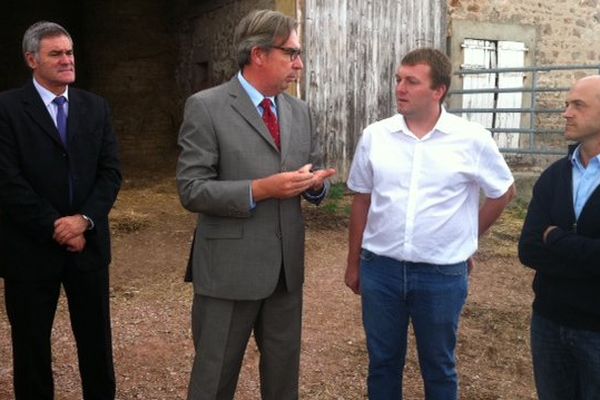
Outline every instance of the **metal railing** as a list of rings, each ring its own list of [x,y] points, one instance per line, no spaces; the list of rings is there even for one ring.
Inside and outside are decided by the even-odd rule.
[[[563,133],[563,129],[553,129],[545,127],[549,122],[544,123],[544,115],[561,114],[564,110],[562,106],[565,96],[561,97],[561,108],[546,107],[540,103],[540,96],[556,93],[568,92],[570,87],[558,87],[540,86],[539,77],[544,73],[549,73],[555,71],[592,71],[592,73],[600,73],[600,65],[565,65],[512,68],[477,69],[461,69],[453,74],[461,76],[477,74],[495,74],[497,83],[499,74],[506,73],[523,73],[525,78],[526,74],[531,74],[530,79],[523,79],[529,82],[529,86],[505,88],[492,87],[449,91],[449,98],[453,99],[452,95],[459,95],[462,104],[462,96],[467,95],[488,94],[492,93],[496,96],[501,93],[518,93],[527,94],[529,98],[528,105],[523,101],[524,106],[516,108],[495,108],[496,100],[492,108],[471,108],[451,107],[447,111],[459,115],[466,113],[490,113],[495,115],[503,113],[519,113],[530,118],[521,119],[520,127],[503,128],[487,127],[493,134],[501,133],[518,134],[525,134],[519,141],[519,147],[500,147],[501,151],[507,153],[517,153],[559,155],[564,153],[564,143],[560,148],[554,149],[541,140],[545,135],[557,135]],[[557,80],[547,79],[551,84]],[[560,81],[568,80],[563,77]]]

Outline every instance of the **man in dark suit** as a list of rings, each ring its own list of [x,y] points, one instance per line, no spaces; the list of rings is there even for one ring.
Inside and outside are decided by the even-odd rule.
[[[33,72],[33,79],[22,88],[0,93],[0,274],[5,278],[5,301],[12,332],[15,399],[52,399],[54,390],[52,377],[50,335],[62,283],[67,297],[73,333],[76,340],[84,399],[114,399],[115,390],[109,309],[109,279],[110,247],[108,214],[115,200],[121,181],[116,139],[111,126],[109,108],[106,100],[93,94],[68,87],[76,79],[72,39],[64,28],[54,23],[38,22],[26,31],[23,40],[23,53],[27,64]]]
[[[300,195],[317,204],[326,193],[325,180],[336,172],[332,169],[321,169],[321,157],[310,111],[307,104],[283,92],[297,80],[303,66],[299,41],[294,20],[278,12],[263,10],[246,15],[238,25],[235,37],[240,72],[227,83],[195,94],[187,100],[179,137],[180,153],[177,171],[177,183],[182,204],[190,211],[200,213],[190,265],[195,293],[192,312],[192,328],[196,352],[187,399],[233,399],[245,348],[253,331],[260,353],[261,398],[273,400],[297,399],[304,262],[304,226],[300,203]]]

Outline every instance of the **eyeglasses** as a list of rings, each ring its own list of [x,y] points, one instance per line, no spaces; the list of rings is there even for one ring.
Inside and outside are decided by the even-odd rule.
[[[294,61],[300,56],[303,54],[303,50],[299,48],[295,48],[276,46],[271,46],[271,48],[279,49],[285,53],[290,56],[290,61]]]

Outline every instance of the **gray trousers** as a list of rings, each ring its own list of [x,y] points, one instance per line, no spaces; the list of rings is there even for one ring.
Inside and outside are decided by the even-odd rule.
[[[298,386],[302,305],[302,289],[288,293],[284,284],[280,283],[274,293],[266,299],[253,301],[220,299],[198,295],[194,296],[192,311],[192,330],[196,354],[194,360],[188,392],[188,400],[233,400],[245,351],[252,330],[260,353],[259,373],[260,371],[261,396],[263,400],[298,400]]]

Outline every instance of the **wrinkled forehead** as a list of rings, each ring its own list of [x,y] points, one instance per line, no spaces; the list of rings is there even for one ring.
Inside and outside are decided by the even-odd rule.
[[[61,34],[56,35],[51,35],[41,38],[40,43],[40,47],[66,47],[64,46],[72,47],[72,40],[68,36]]]
[[[574,101],[578,100],[582,101],[586,103],[596,103],[600,104],[600,77],[594,77],[590,77],[581,79],[575,83],[573,87],[569,92],[567,96],[567,101]]]

